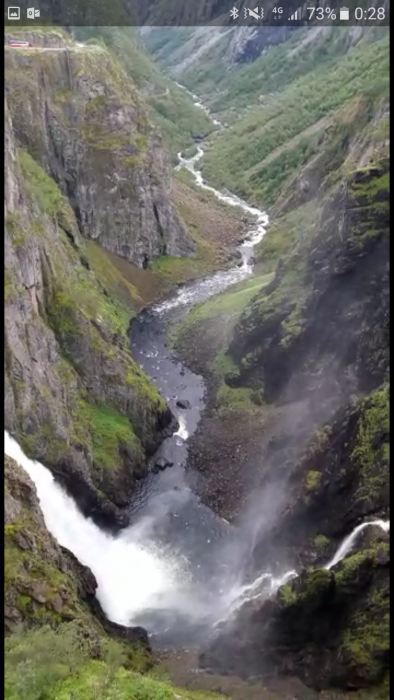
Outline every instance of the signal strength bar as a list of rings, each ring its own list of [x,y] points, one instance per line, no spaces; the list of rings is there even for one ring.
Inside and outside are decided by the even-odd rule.
[[[294,21],[301,20],[301,11],[299,8],[296,12],[291,15],[288,19],[288,21]]]

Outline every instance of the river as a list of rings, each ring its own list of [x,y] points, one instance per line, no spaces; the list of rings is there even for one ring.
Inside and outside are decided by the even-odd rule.
[[[203,154],[203,148],[199,146],[195,155],[189,159],[178,153],[179,167],[188,170],[201,188],[208,190],[227,205],[239,208],[256,220],[239,247],[241,260],[238,265],[187,285],[169,299],[140,314],[131,325],[131,350],[134,358],[159,389],[176,417],[180,427],[174,435],[166,439],[152,460],[150,475],[142,482],[130,508],[132,518],[149,524],[147,536],[169,559],[184,563],[178,571],[180,585],[176,587],[174,604],[171,594],[162,594],[161,607],[152,601],[152,611],[142,611],[134,620],[146,626],[162,639],[165,628],[171,637],[180,635],[190,641],[228,613],[248,589],[242,579],[244,556],[247,543],[242,534],[200,502],[192,487],[199,476],[187,469],[188,438],[195,432],[202,414],[206,389],[203,378],[197,375],[181,363],[167,341],[167,329],[171,324],[183,319],[195,305],[222,291],[252,274],[254,246],[263,239],[268,221],[266,213],[251,206],[234,195],[218,191],[206,183],[198,166]],[[158,473],[154,466],[159,462],[173,465]],[[185,402],[186,408],[179,408],[178,401]],[[268,573],[264,579],[266,585],[270,584]]]

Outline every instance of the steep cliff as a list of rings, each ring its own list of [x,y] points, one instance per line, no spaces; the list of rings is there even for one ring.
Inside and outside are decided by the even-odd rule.
[[[293,452],[273,446],[266,459],[275,457],[276,477],[287,493],[274,526],[260,535],[254,554],[257,572],[271,567],[274,561],[283,561],[300,572],[294,580],[280,588],[273,599],[258,598],[242,606],[238,613],[215,635],[200,659],[202,666],[246,676],[252,675],[295,674],[316,689],[334,687],[352,689],[368,688],[369,698],[387,698],[389,693],[390,537],[378,527],[371,526],[361,531],[348,555],[329,571],[323,568],[332,558],[342,540],[360,523],[389,517],[390,443],[389,408],[389,384],[340,411],[335,420],[314,434],[297,461]],[[289,441],[289,436],[284,433],[282,439]]]
[[[146,109],[131,79],[112,55],[101,46],[80,47],[60,37],[55,41],[53,34],[41,36],[39,32],[32,32],[30,38],[35,50],[25,51],[6,50],[6,90],[17,142],[33,157],[55,181],[72,206],[81,234],[98,242],[107,249],[141,266],[145,258],[163,254],[175,256],[194,254],[195,246],[170,202],[171,192],[170,158],[162,148],[160,138],[150,125]]]
[[[95,596],[97,584],[91,571],[77,562],[72,553],[58,545],[46,528],[34,486],[26,472],[12,459],[5,457],[5,524],[4,528],[5,548],[5,678],[4,689],[7,700],[71,697],[128,699],[133,698],[161,698],[165,700],[182,697],[186,700],[220,700],[223,696],[178,688],[149,675],[153,660],[147,633],[140,627],[125,628],[106,619]]]
[[[255,277],[196,309],[174,332],[177,346],[211,381],[210,405],[199,434],[193,437],[191,463],[205,474],[203,498],[227,517],[241,510],[250,491],[243,517],[252,531],[254,545],[252,575],[258,576],[261,572],[324,566],[345,537],[364,520],[389,517],[389,222],[389,100],[361,95],[345,103],[320,135],[318,151],[308,157],[275,199],[268,232],[256,251]],[[368,688],[369,698],[388,697],[389,537],[370,527],[371,533],[356,540],[353,552],[330,573],[315,567],[300,575],[271,601],[261,597],[243,606],[228,624],[223,624],[201,657],[201,665],[216,671],[266,677],[272,674],[296,674],[313,687]],[[207,340],[194,352],[197,337]]]
[[[5,457],[4,462],[5,492],[5,518],[4,522],[5,550],[5,601],[4,616],[6,633],[24,630],[45,625],[54,626],[74,622],[79,627],[81,635],[90,639],[93,656],[100,657],[107,633],[145,648],[149,662],[149,645],[147,633],[142,628],[124,628],[108,621],[95,597],[97,584],[91,571],[80,564],[69,551],[59,546],[46,528],[34,485],[25,471],[12,459]]]
[[[5,427],[18,438],[29,455],[43,461],[67,485],[85,512],[119,522],[137,479],[145,475],[146,455],[154,451],[174,422],[165,402],[133,361],[128,349],[127,328],[132,310],[104,287],[88,237],[98,238],[102,245],[130,257],[157,252],[166,240],[174,255],[189,243],[181,225],[176,223],[167,195],[165,175],[163,184],[161,169],[162,152],[158,150],[155,166],[151,161],[153,144],[148,125],[139,128],[147,134],[140,162],[129,144],[138,137],[137,120],[142,118],[137,95],[107,53],[73,48],[73,52],[33,49],[28,52],[6,52],[8,64],[5,146],[5,408]],[[106,114],[114,129],[100,129]],[[117,215],[122,223],[112,227]],[[133,286],[128,284],[128,293],[133,297]],[[98,107],[89,111],[88,102]]]
[[[389,257],[389,160],[382,160],[352,172],[322,204],[321,216],[316,226],[316,232],[306,250],[300,245],[295,254],[281,260],[274,279],[260,299],[257,295],[247,313],[240,319],[229,351],[240,368],[239,376],[231,381],[262,388],[267,401],[279,399],[286,401],[292,393],[302,400],[313,388],[320,401],[329,399],[330,395],[372,390],[387,378],[389,345]],[[295,376],[299,377],[296,388]]]

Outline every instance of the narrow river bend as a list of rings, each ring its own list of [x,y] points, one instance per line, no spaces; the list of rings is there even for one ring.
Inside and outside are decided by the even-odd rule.
[[[205,385],[202,378],[192,372],[180,362],[167,342],[167,329],[169,325],[184,318],[192,307],[252,274],[253,248],[264,236],[268,220],[266,213],[248,205],[237,197],[217,190],[204,182],[198,164],[203,154],[201,145],[193,157],[185,158],[179,153],[179,168],[184,168],[191,172],[199,186],[210,191],[220,200],[231,206],[239,207],[256,221],[240,246],[241,260],[239,265],[229,270],[218,272],[205,279],[187,285],[171,298],[142,313],[131,325],[131,349],[134,358],[156,385],[178,419],[180,427],[176,434],[166,439],[152,461],[150,475],[142,484],[131,506],[132,517],[151,523],[149,537],[160,549],[184,564],[179,573],[181,584],[176,593],[176,611],[169,594],[163,595],[161,611],[155,604],[150,612],[141,613],[136,620],[162,637],[165,628],[172,634],[195,638],[196,634],[225,615],[244,593],[238,565],[245,546],[237,531],[200,502],[193,490],[194,479],[199,477],[190,471],[185,472],[188,453],[188,438],[195,432],[204,408]],[[173,465],[156,474],[155,466],[159,462]],[[176,404],[183,401],[188,408],[181,408]]]

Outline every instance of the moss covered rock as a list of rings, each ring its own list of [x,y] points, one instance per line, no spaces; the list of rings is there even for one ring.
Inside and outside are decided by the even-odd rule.
[[[122,522],[122,507],[127,504],[136,482],[146,471],[146,456],[155,450],[174,421],[163,399],[131,357],[128,346],[127,329],[129,318],[126,307],[104,289],[90,259],[89,253],[68,200],[38,162],[16,142],[11,117],[7,112],[5,149],[6,169],[5,202],[6,206],[5,255],[6,285],[5,327],[5,426],[20,442],[28,455],[41,461],[51,468],[69,488],[85,512],[117,522]]]
[[[146,665],[150,665],[150,650],[147,633],[141,628],[125,628],[107,620],[95,596],[97,584],[91,571],[79,563],[69,551],[59,545],[46,528],[34,485],[26,472],[12,458],[4,457],[5,483],[5,514],[4,529],[5,551],[5,598],[4,617],[6,634],[44,626],[55,628],[71,622],[87,642],[92,656],[98,659],[104,652],[108,635],[116,638],[123,645],[127,643],[125,649],[130,657],[135,653],[146,657]]]
[[[286,389],[291,375],[297,374],[303,377],[306,395],[313,380],[313,389],[322,388],[328,398],[339,391],[353,393],[360,389],[373,388],[387,377],[388,320],[389,170],[389,160],[384,159],[349,174],[324,201],[317,202],[310,232],[302,237],[297,247],[284,258],[277,270],[275,280],[258,294],[238,322],[229,351],[241,372],[236,382],[242,385],[260,382],[264,385],[266,401],[276,401]],[[304,207],[300,207],[300,219],[294,226],[303,226]],[[263,240],[261,256],[264,260],[264,246],[269,244],[269,232],[266,244]],[[320,367],[319,386],[315,380]]]
[[[364,398],[354,402],[338,412],[332,424],[321,430],[309,441],[297,462],[287,466],[292,470],[286,504],[280,511],[277,525],[271,530],[268,558],[274,550],[285,550],[295,566],[300,559],[306,565],[324,564],[335,551],[341,542],[359,523],[370,520],[389,517],[390,501],[390,444],[389,405],[390,385],[387,383]]]
[[[318,689],[337,687],[351,689],[370,687],[370,697],[378,697],[378,689],[386,682],[389,666],[389,552],[387,543],[381,541],[366,549],[345,559],[331,571],[319,569],[305,570],[296,578],[278,589],[276,599],[244,604],[240,611],[235,626],[227,625],[220,631],[200,658],[202,666],[217,670],[225,669],[245,677],[250,675],[297,674],[308,684]]]
[[[29,38],[36,48],[35,52],[6,50],[6,78],[9,108],[13,118],[17,140],[58,184],[63,194],[68,197],[77,219],[80,231],[114,253],[140,265],[146,256],[150,259],[165,252],[172,256],[193,255],[196,247],[170,201],[171,183],[171,163],[149,121],[146,108],[133,82],[113,55],[101,45],[77,46],[70,40],[59,39],[54,51],[48,45],[41,51],[39,31],[36,39],[32,29]],[[54,31],[53,43],[58,36]]]

